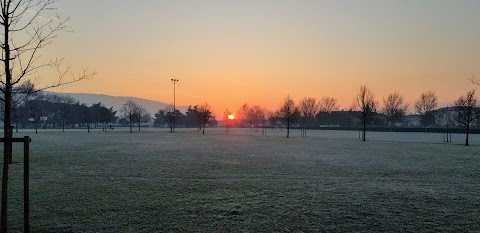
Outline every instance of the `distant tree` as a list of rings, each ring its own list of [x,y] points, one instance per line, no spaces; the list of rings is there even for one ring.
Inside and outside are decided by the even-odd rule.
[[[155,113],[154,118],[153,126],[156,127],[164,127],[164,126],[167,122],[165,110],[162,109]]]
[[[299,111],[301,115],[302,121],[302,136],[306,138],[306,132],[307,128],[311,128],[313,124],[314,119],[319,110],[319,106],[315,98],[307,97],[306,97],[300,101],[299,106]]]
[[[91,109],[85,104],[81,104],[82,112],[83,123],[84,123],[87,128],[87,132],[90,133],[90,129],[92,121],[93,118]]]
[[[13,116],[12,120],[14,121],[16,132],[18,132],[18,122],[21,118],[26,117],[28,118],[29,112],[28,114],[27,104],[28,102],[36,92],[35,86],[33,82],[29,80],[27,80],[21,84],[16,88],[15,92],[16,94],[12,96],[12,106]],[[1,109],[3,115],[4,108]]]
[[[152,118],[149,112],[145,112],[145,113],[141,115],[141,122],[146,126],[148,122],[149,122],[153,119]]]
[[[465,127],[466,131],[466,138],[465,145],[468,146],[469,144],[469,132],[470,126],[472,126],[475,120],[478,105],[474,90],[467,92],[466,96],[462,96],[457,100],[455,102],[455,107],[457,111],[457,119],[460,124]]]
[[[212,114],[210,105],[208,103],[204,103],[198,107],[199,114],[202,121],[202,126],[203,130],[202,134],[205,134],[205,129],[206,125],[212,117]]]
[[[141,122],[147,119],[148,122],[150,119],[150,115],[146,109],[146,108],[142,106],[137,104],[136,108],[134,110],[134,118],[138,125],[138,129],[140,132],[141,128]]]
[[[287,129],[287,138],[289,138],[289,133],[291,124],[293,123],[295,119],[295,115],[299,113],[298,112],[297,108],[293,99],[292,99],[289,94],[284,100],[277,112],[278,117],[280,117],[286,125]]]
[[[404,99],[402,95],[401,96],[398,92],[394,92],[389,94],[386,98],[383,98],[384,108],[383,106],[382,112],[387,116],[390,123],[392,130],[395,125],[395,123],[401,121],[405,116],[408,109],[408,104],[404,102]]]
[[[185,120],[185,126],[188,127],[195,127],[199,129],[201,128],[201,122],[198,110],[198,105],[194,106],[189,106],[186,113]]]
[[[269,123],[272,130],[274,129],[275,125],[278,121],[278,119],[277,112],[273,111],[268,111],[267,114],[267,120]]]
[[[330,113],[339,109],[339,107],[337,103],[338,102],[337,99],[336,99],[332,97],[322,97],[320,101],[318,101],[318,111],[321,112],[325,112]]]
[[[62,128],[62,132],[66,131],[65,130],[65,124],[70,117],[71,111],[71,105],[72,105],[76,102],[73,98],[68,96],[64,96],[60,101],[59,116],[60,114]]]
[[[362,128],[362,140],[365,141],[366,139],[366,125],[373,121],[375,114],[377,106],[378,105],[375,98],[374,94],[365,86],[361,86],[359,91],[356,96],[353,102],[350,112],[361,122]]]
[[[174,117],[175,117],[174,113],[174,109],[173,105],[167,105],[164,110],[166,115],[167,122],[170,129],[170,133],[173,133],[174,131]]]
[[[245,103],[238,109],[235,115],[238,123],[241,125],[239,126],[245,127],[248,123],[248,118],[247,116],[249,107],[248,104]]]
[[[39,92],[34,92],[32,93],[27,95],[26,98],[26,108],[28,113],[29,121],[32,121],[34,125],[35,130],[35,134],[38,134],[38,125],[42,114],[41,99],[41,93]]]
[[[318,102],[318,113],[316,117],[318,120],[323,119],[323,122],[318,122],[321,124],[325,124],[330,125],[332,120],[332,116],[331,115],[333,111],[337,111],[339,108],[337,99],[336,99],[332,97],[322,97]]]
[[[451,106],[448,105],[442,109],[444,110],[440,112],[442,114],[439,114],[440,120],[443,124],[442,126],[445,128],[444,135],[444,141],[447,142],[451,142],[451,133],[452,133],[450,129],[452,126],[456,121],[458,115],[457,114],[457,109]]]
[[[209,126],[212,127],[216,127],[218,124],[218,122],[215,116],[213,115],[212,115],[209,120],[208,123]]]
[[[120,111],[128,122],[129,122],[130,131],[132,134],[133,130],[133,124],[136,120],[135,115],[137,113],[138,105],[132,100],[128,100],[122,107]]]
[[[425,129],[431,124],[433,124],[434,118],[433,109],[434,111],[438,104],[438,98],[434,91],[430,91],[428,92],[422,93],[420,97],[415,103],[414,107],[417,114],[419,114],[421,123],[425,128]]]
[[[230,121],[232,120],[228,117],[232,114],[230,110],[226,109],[223,114],[223,116],[225,132],[227,135],[230,131],[230,129],[232,126]]]
[[[263,129],[265,125],[266,111],[265,109],[258,105],[254,105],[251,107],[247,107],[246,109],[245,120],[250,126],[255,128],[255,131],[258,131],[258,126],[262,126]],[[266,131],[262,130],[262,134],[266,133],[264,132]]]

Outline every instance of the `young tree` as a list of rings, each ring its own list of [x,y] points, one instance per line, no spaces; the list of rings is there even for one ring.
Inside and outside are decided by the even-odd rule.
[[[284,100],[283,104],[280,107],[277,112],[278,117],[280,117],[286,123],[287,129],[287,138],[289,138],[289,133],[291,124],[294,120],[295,116],[298,112],[297,108],[293,99],[292,99],[289,94]]]
[[[457,112],[456,108],[447,105],[441,113],[440,118],[443,124],[443,127],[445,127],[444,136],[444,141],[447,142],[451,142],[451,136],[452,133],[450,129],[455,122],[458,115]]]
[[[0,49],[2,53],[0,61],[4,67],[0,73],[0,89],[3,95],[0,100],[4,103],[4,137],[6,141],[4,144],[4,157],[2,183],[2,190],[1,221],[0,232],[8,232],[7,222],[8,176],[9,165],[12,151],[12,143],[8,139],[12,138],[11,115],[12,103],[15,87],[29,79],[33,78],[38,75],[41,69],[50,67],[57,70],[59,75],[57,82],[37,89],[41,90],[74,82],[91,77],[95,73],[90,73],[85,70],[78,76],[73,75],[69,67],[62,69],[61,67],[62,59],[56,59],[49,61],[45,61],[41,56],[41,50],[53,42],[58,33],[64,31],[68,31],[67,18],[66,20],[59,17],[54,17],[56,8],[54,6],[57,0],[0,0],[0,27],[2,32],[0,36]]]
[[[231,121],[234,119],[230,119],[230,117],[232,114],[230,110],[226,109],[223,114],[223,118],[224,122],[225,133],[228,134],[230,130],[231,125],[230,125],[229,121]]]
[[[122,107],[120,110],[124,117],[128,120],[130,129],[130,132],[133,133],[133,122],[137,121],[136,120],[135,115],[136,114],[138,110],[138,106],[134,101],[130,100],[128,100]]]
[[[438,103],[438,98],[434,91],[430,91],[428,92],[422,93],[420,97],[415,103],[414,107],[416,112],[420,115],[420,119],[421,123],[425,128],[425,130],[427,129],[428,125],[432,124],[434,120],[434,116],[432,111],[437,107]]]
[[[462,96],[457,100],[455,102],[455,107],[457,111],[457,120],[460,124],[464,126],[466,130],[466,138],[465,145],[468,146],[469,144],[469,131],[470,127],[474,122],[478,105],[474,90],[467,92],[466,96]]]
[[[206,125],[212,117],[212,114],[210,105],[208,103],[204,103],[204,104],[199,106],[198,109],[200,117],[202,121],[202,124],[203,130],[202,134],[205,134],[205,129]]]
[[[389,94],[386,98],[383,98],[384,108],[383,106],[382,112],[387,116],[390,123],[391,128],[393,129],[395,125],[396,122],[401,121],[401,120],[405,115],[408,109],[408,104],[404,102],[404,99],[402,95],[401,96],[398,92],[394,92]]]
[[[314,118],[318,112],[319,108],[319,106],[315,98],[307,97],[306,97],[300,101],[299,106],[299,110],[301,115],[302,121],[302,136],[306,138],[306,130],[308,127],[312,127]]]
[[[134,110],[134,118],[136,121],[138,125],[138,131],[142,130],[141,129],[141,123],[144,119],[148,119],[147,122],[150,118],[150,115],[146,109],[142,106],[137,104],[137,106]]]
[[[377,105],[374,94],[365,86],[361,86],[361,87],[355,98],[350,111],[354,116],[358,118],[362,125],[362,140],[365,141],[366,139],[366,125],[373,121],[374,115],[376,111]]]

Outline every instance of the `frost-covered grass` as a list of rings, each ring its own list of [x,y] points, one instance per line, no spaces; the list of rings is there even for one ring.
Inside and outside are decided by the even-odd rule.
[[[96,131],[89,134],[84,131],[42,131],[37,135],[21,131],[17,136],[31,135],[31,183],[32,232],[316,232],[396,232],[400,231],[419,232],[447,232],[480,231],[480,145],[467,146],[441,143],[442,134],[437,142],[433,134],[419,137],[434,137],[425,143],[401,142],[390,139],[389,133],[370,133],[367,143],[356,140],[358,133],[353,131],[309,131],[310,137],[301,139],[294,130],[290,139],[283,138],[285,131],[275,130],[264,136],[246,129],[233,129],[229,135],[225,135],[223,129],[207,129],[207,135],[202,135],[194,130],[179,129],[174,135],[162,130],[151,129],[131,134],[125,128],[106,132]],[[14,232],[22,230],[21,163],[15,163],[12,167],[10,190],[10,227]],[[16,162],[22,161],[21,148],[18,144],[14,158]],[[412,135],[404,135],[398,138],[412,139]]]

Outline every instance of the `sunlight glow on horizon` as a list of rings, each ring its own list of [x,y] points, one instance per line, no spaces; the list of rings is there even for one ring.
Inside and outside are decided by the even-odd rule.
[[[51,91],[81,93],[98,93],[119,96],[133,96],[173,104],[173,85],[170,78],[182,79],[176,86],[176,104],[184,106],[209,103],[218,117],[226,108],[236,111],[243,103],[260,105],[272,110],[276,110],[286,95],[291,95],[297,103],[304,97],[320,98],[328,96],[337,98],[342,109],[348,109],[359,87],[365,85],[374,92],[379,102],[391,92],[399,91],[411,105],[424,91],[435,91],[443,104],[451,102],[475,87],[465,77],[471,74],[480,74],[478,59],[480,52],[480,32],[477,24],[480,20],[480,2],[432,0],[410,2],[380,1],[275,1],[271,0],[259,1],[180,1],[168,2],[148,0],[132,9],[130,1],[61,1],[58,9],[63,15],[70,15],[75,32],[60,35],[49,48],[46,55],[66,58],[70,65],[96,68],[99,75],[93,79],[55,89]],[[125,15],[136,15],[135,20],[125,21]]]

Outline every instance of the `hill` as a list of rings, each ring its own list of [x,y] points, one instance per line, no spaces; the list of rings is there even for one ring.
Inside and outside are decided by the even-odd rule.
[[[119,112],[122,106],[129,100],[131,100],[142,106],[146,108],[147,110],[152,116],[161,109],[165,109],[168,104],[162,102],[145,99],[136,97],[118,96],[112,96],[101,94],[72,93],[48,92],[54,94],[61,96],[69,96],[82,103],[89,105],[100,102],[104,104],[107,108],[112,107]],[[189,106],[175,106],[182,112],[186,112]]]

